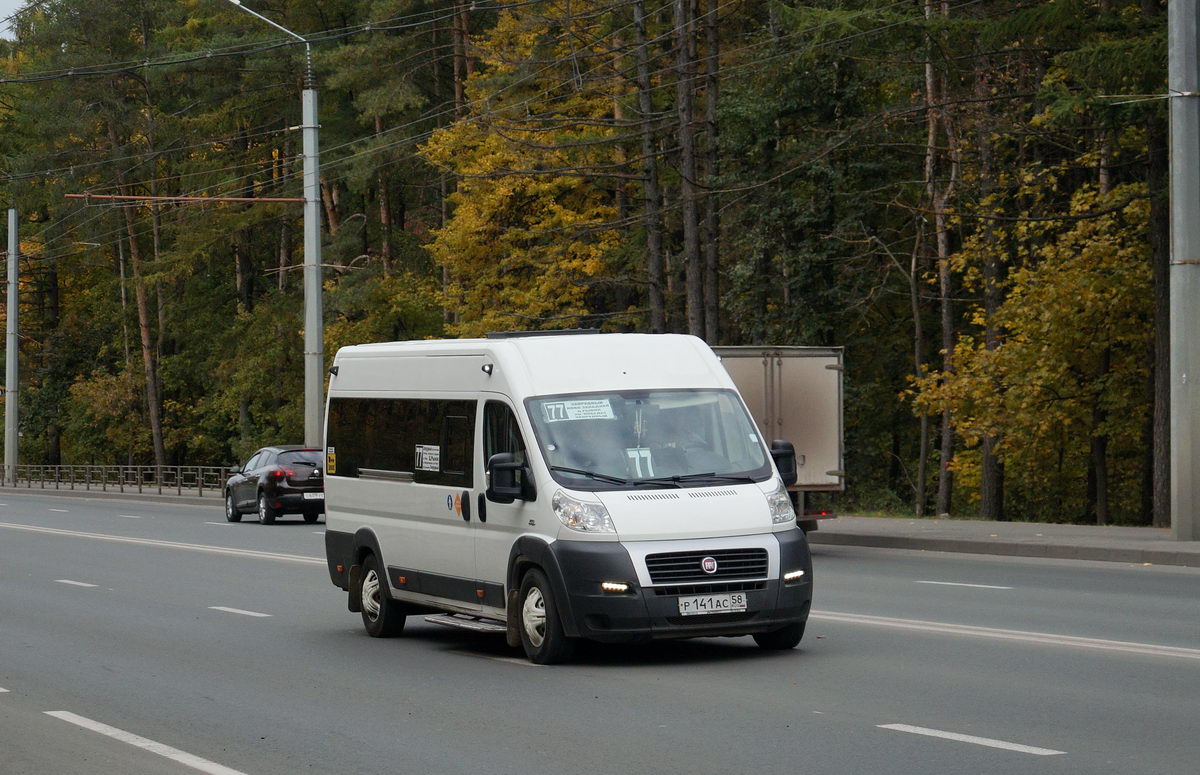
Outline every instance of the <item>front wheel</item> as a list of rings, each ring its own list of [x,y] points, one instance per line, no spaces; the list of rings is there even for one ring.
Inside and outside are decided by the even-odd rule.
[[[232,491],[228,491],[226,495],[225,502],[226,518],[228,522],[241,522],[242,515],[236,505]]]
[[[372,637],[393,637],[401,634],[404,628],[406,617],[403,604],[392,599],[386,589],[386,581],[383,577],[379,562],[373,554],[367,556],[363,562],[360,586],[357,591],[361,605],[361,615],[365,630]]]
[[[801,642],[805,629],[806,622],[795,622],[775,631],[753,634],[754,641],[762,648],[769,650],[787,650],[795,648]]]
[[[274,524],[277,516],[277,511],[269,504],[266,494],[260,491],[258,501],[258,516],[260,524],[269,525]]]
[[[565,635],[550,585],[543,572],[535,568],[526,573],[522,581],[519,595],[520,635],[525,652],[531,662],[544,665],[560,663],[569,659],[574,649],[575,641]]]

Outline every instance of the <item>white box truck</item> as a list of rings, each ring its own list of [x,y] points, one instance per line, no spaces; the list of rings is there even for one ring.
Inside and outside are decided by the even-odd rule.
[[[806,510],[805,494],[809,492],[845,491],[843,413],[843,348],[837,347],[775,346],[724,346],[714,348],[746,403],[760,431],[766,438],[787,440],[794,445],[797,465],[797,481],[789,487],[801,526],[805,531],[817,529],[817,520],[834,516],[830,511]]]
[[[812,562],[785,486],[796,477],[791,445],[774,443],[757,429],[731,378],[708,346],[693,336],[548,332],[492,335],[485,339],[405,342],[342,347],[332,366],[326,417],[326,550],[329,573],[372,637],[397,635],[409,614],[432,614],[428,620],[469,629],[502,631],[536,663],[562,662],[580,637],[608,643],[684,637],[752,635],[763,649],[792,649],[802,638],[812,598]]]

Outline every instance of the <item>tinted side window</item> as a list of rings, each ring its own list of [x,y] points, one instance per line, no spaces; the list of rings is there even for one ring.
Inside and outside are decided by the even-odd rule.
[[[248,472],[255,469],[257,467],[258,463],[262,456],[261,452],[253,454],[243,467],[243,472]]]
[[[484,463],[495,453],[515,453],[519,462],[526,462],[526,449],[521,436],[517,419],[511,409],[501,402],[490,401],[485,405],[484,450]]]
[[[474,418],[477,401],[465,400],[335,398],[330,400],[327,442],[329,459],[328,474],[356,478],[363,470],[411,474],[415,482],[466,487],[473,487],[473,469],[470,464],[474,433]]]

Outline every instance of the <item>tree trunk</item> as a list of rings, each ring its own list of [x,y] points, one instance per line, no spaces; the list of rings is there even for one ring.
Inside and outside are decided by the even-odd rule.
[[[680,208],[682,221],[688,331],[692,336],[705,337],[702,273],[699,239],[699,224],[696,187],[697,169],[695,145],[694,80],[694,23],[691,0],[674,0],[674,19],[677,49],[676,66],[676,82],[680,183]]]
[[[704,304],[705,338],[710,344],[717,344],[719,337],[719,295],[720,227],[718,210],[719,198],[714,192],[719,169],[717,110],[718,106],[719,62],[719,42],[718,11],[721,6],[720,0],[708,0],[705,22],[706,59],[705,90],[707,126],[706,143],[706,177],[709,182],[709,188],[704,201],[704,221],[705,231],[704,256]]]
[[[1159,527],[1170,527],[1171,517],[1170,450],[1170,312],[1169,277],[1170,259],[1169,204],[1167,196],[1167,175],[1168,171],[1167,134],[1165,123],[1161,116],[1154,116],[1147,121],[1147,137],[1149,149],[1148,186],[1151,197],[1149,230],[1150,234],[1153,287],[1154,329],[1152,442],[1149,446],[1152,456],[1150,487],[1152,491],[1152,525]]]
[[[636,56],[636,79],[641,127],[642,176],[647,250],[648,300],[651,333],[662,333],[666,331],[666,319],[663,280],[664,267],[659,184],[655,136],[652,116],[653,112],[646,27],[645,0],[635,0],[633,8],[637,41]]]
[[[1003,268],[994,228],[990,221],[982,221],[980,227],[986,229],[986,247],[983,266],[985,323],[984,346],[987,353],[994,353],[999,346],[1000,337],[996,319],[1002,302],[1001,279]],[[981,441],[981,490],[980,517],[985,520],[1002,521],[1006,519],[1003,500],[1004,496],[1003,466],[996,451],[1001,439],[997,434],[989,433]],[[984,110],[977,121],[976,128],[979,159],[980,201],[986,200],[992,192],[994,183],[993,154],[991,135],[994,123],[989,112]],[[982,59],[977,58],[975,81],[975,96],[984,105],[990,93],[990,85],[984,73]]]
[[[126,232],[129,241],[131,266],[132,270],[143,360],[145,383],[145,395],[151,432],[155,466],[165,466],[165,453],[162,430],[157,367],[146,288],[142,278],[141,260],[132,207],[127,206],[122,208],[124,212]],[[117,139],[114,127],[110,124],[108,128],[109,140],[114,157],[119,156],[121,145]],[[131,195],[124,181],[124,174],[118,170],[116,176],[119,191],[124,195]]]

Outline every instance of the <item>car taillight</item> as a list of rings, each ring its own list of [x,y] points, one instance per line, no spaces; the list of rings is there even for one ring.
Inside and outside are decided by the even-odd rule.
[[[281,479],[294,476],[294,470],[286,468],[277,468],[270,472],[269,476],[273,478]]]

